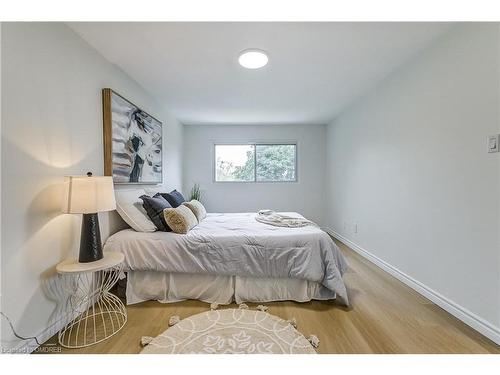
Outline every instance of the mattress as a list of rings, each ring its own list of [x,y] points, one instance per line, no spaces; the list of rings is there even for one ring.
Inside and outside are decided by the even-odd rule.
[[[187,234],[177,234],[170,232],[141,233],[130,229],[121,231],[108,238],[103,251],[119,251],[125,255],[125,271],[153,271],[166,273],[210,275],[260,279],[294,279],[303,280],[319,284],[333,293],[344,303],[348,303],[347,293],[342,277],[347,268],[344,257],[332,239],[318,227],[308,226],[296,228],[277,227],[255,221],[255,213],[235,213],[215,214],[211,213]],[[287,212],[282,214],[303,218],[300,214]]]

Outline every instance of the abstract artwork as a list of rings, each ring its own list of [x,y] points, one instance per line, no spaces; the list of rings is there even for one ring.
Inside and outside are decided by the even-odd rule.
[[[107,88],[102,91],[103,95],[104,145],[104,165],[105,175],[112,176],[115,183],[124,183],[155,184],[162,183],[162,123],[111,89]]]

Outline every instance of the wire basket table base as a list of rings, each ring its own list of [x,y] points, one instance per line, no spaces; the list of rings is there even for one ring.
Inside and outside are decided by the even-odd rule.
[[[67,302],[67,311],[70,317],[75,318],[58,333],[58,341],[64,348],[81,348],[96,344],[103,341],[117,333],[126,324],[127,316],[125,306],[119,298],[109,291],[118,280],[122,269],[120,265],[111,268],[94,272],[88,272],[75,275],[61,275],[63,286],[70,295]]]

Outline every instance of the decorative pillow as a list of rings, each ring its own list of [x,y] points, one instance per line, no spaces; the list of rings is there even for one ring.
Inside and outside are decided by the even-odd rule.
[[[176,190],[174,190],[169,193],[158,193],[160,194],[168,201],[173,208],[179,207],[182,203],[186,201],[182,194]]]
[[[122,190],[115,190],[116,205],[116,209],[118,213],[127,224],[133,229],[139,232],[153,232],[157,229],[153,222],[149,218],[145,210],[139,197],[146,194],[145,193],[144,189]]]
[[[180,207],[174,208],[167,208],[163,211],[166,223],[171,228],[173,232],[182,234],[186,234],[190,230],[198,224],[196,217],[190,209],[183,205],[178,206]]]
[[[202,203],[197,200],[194,199],[188,202],[185,202],[181,205],[184,205],[188,207],[194,214],[199,222],[201,222],[205,217],[206,219],[206,210]]]
[[[166,190],[161,186],[150,185],[148,186],[144,186],[144,189],[147,195],[152,196],[153,196],[158,193],[160,193],[161,195],[162,190]]]
[[[152,197],[145,195],[138,197],[143,200],[143,206],[147,213],[149,217],[155,225],[160,231],[171,231],[171,230],[166,223],[164,218],[163,211],[166,208],[171,208],[171,206],[167,200],[157,193]]]

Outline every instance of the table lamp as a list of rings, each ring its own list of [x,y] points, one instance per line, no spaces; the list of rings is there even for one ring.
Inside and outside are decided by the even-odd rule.
[[[84,263],[92,262],[102,259],[102,245],[98,217],[98,212],[110,211],[115,209],[116,207],[112,177],[104,176],[93,176],[91,172],[87,172],[87,176],[69,176],[66,178],[65,195],[63,203],[63,212],[72,214],[76,213],[83,214],[79,255],[79,262]]]

